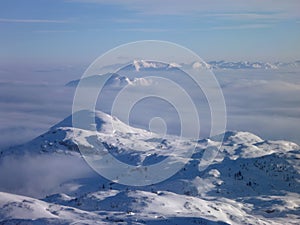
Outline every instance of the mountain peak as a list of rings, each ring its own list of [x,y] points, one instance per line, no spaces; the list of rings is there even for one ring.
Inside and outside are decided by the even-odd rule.
[[[107,85],[110,87],[121,87],[126,86],[126,85],[131,83],[130,79],[128,77],[119,75],[120,74],[114,73],[109,73],[105,74],[98,74],[85,77],[84,77],[80,79],[73,80],[65,84],[66,87],[77,87],[80,81],[84,88],[85,87],[98,87],[105,82],[105,85]]]
[[[97,111],[93,112],[88,110],[81,110],[83,111],[76,112],[50,128],[50,130],[52,130],[63,127],[73,127],[73,118],[77,120],[81,120],[82,121],[80,124],[82,129],[90,130],[92,127],[96,127],[97,130],[101,130],[101,129],[105,123],[106,125],[112,118],[111,116],[101,111]],[[95,123],[91,124],[84,124],[89,121],[90,121],[91,118],[94,118]]]
[[[160,62],[149,60],[134,60],[132,64],[132,65],[137,72],[144,70],[167,70],[176,68],[180,68],[181,67],[179,64],[175,63],[168,63]]]
[[[90,142],[92,137],[96,138],[96,142],[102,143],[109,151],[117,157],[121,157],[127,163],[139,164],[152,162],[165,157],[175,149],[180,149],[183,151],[192,145],[198,143],[198,149],[208,149],[223,145],[220,150],[220,156],[235,158],[253,158],[278,152],[284,152],[299,149],[299,146],[293,143],[285,141],[265,141],[252,133],[239,131],[227,131],[223,134],[211,137],[201,140],[195,140],[187,138],[182,138],[178,142],[178,137],[169,135],[162,137],[158,134],[153,133],[149,131],[132,127],[124,123],[115,117],[100,111],[94,111],[82,110],[71,115],[55,125],[47,132],[24,145],[19,147],[18,152],[24,152],[23,149],[34,152],[65,152],[74,151],[78,152],[78,146],[83,146],[93,148],[93,142]],[[18,151],[11,151],[9,150],[4,153],[11,154]],[[77,122],[73,124],[73,119]]]

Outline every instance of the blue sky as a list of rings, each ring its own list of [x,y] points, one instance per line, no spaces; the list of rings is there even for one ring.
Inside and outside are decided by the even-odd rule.
[[[44,132],[51,126],[70,114],[74,92],[60,86],[72,80],[80,78],[89,65],[99,56],[112,48],[124,43],[149,39],[171,41],[189,48],[206,61],[215,60],[284,61],[300,60],[300,0],[154,0],[150,1],[140,0],[28,0],[24,1],[8,0],[0,0],[0,131],[3,135],[0,146],[24,142]],[[253,131],[265,138],[276,139],[280,138],[299,142],[299,97],[300,90],[299,71],[282,74],[273,70],[262,73],[253,70],[242,73],[238,71],[223,71],[218,77],[223,85],[228,109],[228,129]]]
[[[0,5],[0,58],[2,62],[31,62],[88,63],[106,51],[121,44],[128,42],[147,39],[156,39],[174,42],[190,48],[205,60],[223,59],[230,60],[243,60],[286,61],[300,59],[300,0],[266,0],[262,1],[258,0],[237,1],[233,0],[188,0],[184,1],[174,0],[159,1],[131,0],[126,1],[118,0],[28,0],[24,1],[8,0],[1,0]]]

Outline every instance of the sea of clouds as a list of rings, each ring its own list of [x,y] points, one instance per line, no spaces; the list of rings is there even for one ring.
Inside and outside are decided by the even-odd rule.
[[[300,143],[300,116],[300,78],[299,73],[296,69],[287,71],[273,70],[256,70],[222,70],[214,72],[221,86],[225,99],[227,114],[227,129],[234,130],[250,131],[266,139],[282,139]],[[0,83],[0,148],[4,148],[28,141],[46,131],[52,126],[72,113],[72,106],[75,88],[64,86],[68,81],[79,78],[83,72],[83,67],[57,69],[45,66],[40,70],[36,70],[35,66],[15,69],[2,67]],[[155,98],[151,99],[147,98],[142,101],[138,102],[131,112],[130,124],[138,127],[149,128],[149,121],[154,117],[162,117],[168,126],[168,133],[180,135],[180,125],[176,111],[165,101]],[[201,127],[201,137],[208,135],[210,127],[210,116],[209,105],[205,99],[205,95],[198,90],[193,93],[193,84],[189,91],[198,109]],[[109,112],[116,94],[107,88],[99,97],[97,109]],[[181,84],[186,89],[190,89],[187,85]]]

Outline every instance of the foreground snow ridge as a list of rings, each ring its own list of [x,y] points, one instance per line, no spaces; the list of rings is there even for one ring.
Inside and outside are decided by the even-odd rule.
[[[86,129],[82,127],[72,127],[72,115],[51,128],[48,132],[23,145],[11,148],[1,152],[0,161],[0,167],[9,161],[11,166],[14,159],[18,161],[17,165],[22,164],[22,159],[27,160],[29,155],[32,159],[37,158],[44,163],[41,159],[46,158],[50,165],[44,176],[37,176],[41,169],[41,164],[36,163],[36,169],[26,171],[26,167],[16,171],[31,179],[42,177],[41,182],[35,182],[33,187],[27,182],[15,184],[14,180],[7,179],[6,183],[0,182],[0,224],[185,224],[300,224],[300,184],[300,157],[298,145],[287,141],[267,141],[249,132],[227,131],[224,136],[223,145],[218,155],[208,168],[203,171],[199,171],[199,163],[204,152],[218,145],[219,137],[212,137],[201,140],[192,140],[186,139],[178,141],[176,137],[170,136],[162,138],[148,131],[130,127],[116,118],[101,112],[95,112],[95,124],[87,124]],[[85,163],[78,150],[79,145],[93,147],[89,140],[90,133],[89,126],[95,126],[97,130],[97,140],[103,144],[112,155],[121,161],[133,165],[149,165],[159,162],[168,156],[170,149],[175,145],[183,148],[192,144],[197,144],[197,148],[190,161],[179,172],[169,179],[157,184],[141,187],[124,186],[106,179],[93,172]],[[64,168],[65,173],[69,173],[73,175],[61,177],[47,189],[45,179],[55,173],[56,168]],[[83,174],[74,174],[72,162],[78,167],[87,172]],[[33,189],[40,185],[40,194],[27,191]],[[57,157],[64,158],[58,162]]]

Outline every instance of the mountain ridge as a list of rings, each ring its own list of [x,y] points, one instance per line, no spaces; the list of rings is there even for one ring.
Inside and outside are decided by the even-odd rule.
[[[185,144],[195,142],[197,146],[189,162],[173,176],[166,180],[159,183],[142,187],[126,186],[108,180],[97,174],[75,178],[65,178],[57,183],[63,191],[44,193],[44,197],[33,198],[1,192],[0,205],[0,224],[48,224],[83,223],[116,224],[195,224],[199,223],[214,224],[283,224],[297,224],[299,220],[300,184],[300,161],[299,146],[295,143],[284,141],[266,141],[255,135],[248,132],[234,131],[227,131],[224,136],[223,145],[216,157],[206,169],[200,171],[199,166],[204,152],[219,145],[220,137],[214,137],[198,140],[192,140],[186,139],[181,142],[175,142],[178,138],[171,136],[161,137],[148,131],[130,127],[116,118],[101,112],[94,112],[84,111],[83,116],[96,116],[94,127],[97,131],[90,129],[91,125],[76,127],[72,127],[72,115],[50,128],[50,130],[27,144],[18,147],[18,152],[10,150],[12,154],[0,156],[3,158],[16,155],[20,151],[30,151],[33,158],[38,156],[45,157],[50,164],[54,156],[63,156],[69,158],[81,158],[78,149],[78,145],[90,146],[89,137],[96,134],[98,140],[106,147],[108,152],[119,160],[132,165],[142,165],[146,166],[160,162],[170,154],[170,148],[174,145],[185,148]],[[54,167],[47,172],[53,172]]]

